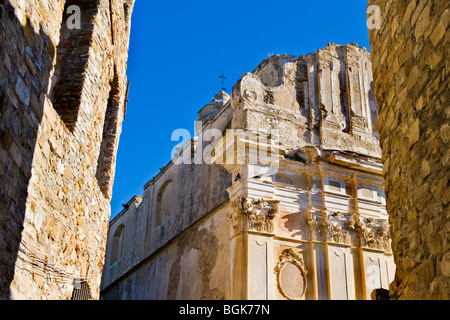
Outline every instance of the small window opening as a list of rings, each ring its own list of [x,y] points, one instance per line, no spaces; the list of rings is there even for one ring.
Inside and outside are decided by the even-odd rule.
[[[156,227],[162,224],[163,221],[169,217],[170,210],[173,203],[173,199],[171,194],[172,184],[172,180],[167,180],[161,188],[157,197],[157,202],[156,206],[155,219],[154,223]]]
[[[116,230],[113,237],[110,264],[111,265],[119,261],[122,254],[123,241],[124,227],[123,225],[120,225]]]
[[[329,180],[329,185],[330,189],[335,191],[340,192],[341,190],[341,185],[339,181],[333,180]]]

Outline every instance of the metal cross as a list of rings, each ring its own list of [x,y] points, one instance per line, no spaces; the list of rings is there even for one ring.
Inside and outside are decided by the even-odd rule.
[[[224,75],[223,73],[221,76],[218,77],[222,79],[221,84],[222,82],[222,90],[227,91],[226,87],[225,89],[224,86],[224,80],[227,79]]]

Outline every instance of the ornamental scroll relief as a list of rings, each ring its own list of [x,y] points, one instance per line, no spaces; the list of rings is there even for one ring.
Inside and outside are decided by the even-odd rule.
[[[325,212],[306,212],[304,216],[305,225],[309,240],[314,241],[320,241],[352,245],[356,247],[360,247],[381,250],[391,253],[391,241],[389,233],[389,229],[387,221],[380,219],[360,217],[355,214],[351,215],[345,215],[340,212]]]
[[[288,299],[293,300],[299,300],[306,294],[307,275],[308,273],[301,253],[296,253],[292,248],[283,251],[279,258],[279,262],[273,271],[277,274],[277,279],[278,287],[282,295]]]
[[[234,228],[238,228],[242,226],[244,230],[250,230],[271,233],[274,231],[274,226],[273,221],[278,216],[279,210],[279,201],[275,200],[263,200],[265,199],[253,200],[243,196],[242,196],[232,203],[239,214],[231,214],[228,220],[232,220]]]

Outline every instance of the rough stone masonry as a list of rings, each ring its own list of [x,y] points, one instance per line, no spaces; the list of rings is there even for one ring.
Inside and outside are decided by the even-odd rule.
[[[379,107],[381,143],[386,187],[387,210],[390,216],[393,253],[397,267],[396,279],[391,286],[391,299],[450,299],[450,248],[449,244],[450,222],[450,187],[450,149],[449,66],[449,2],[445,0],[400,0],[370,0],[367,4],[379,6],[381,14],[380,29],[369,29],[371,44],[375,90]]]
[[[43,299],[98,298],[110,211],[110,200],[115,168],[115,160],[124,112],[127,87],[126,66],[130,28],[130,17],[135,0],[0,0],[0,9],[0,232],[0,299]],[[79,29],[71,27],[78,14]]]

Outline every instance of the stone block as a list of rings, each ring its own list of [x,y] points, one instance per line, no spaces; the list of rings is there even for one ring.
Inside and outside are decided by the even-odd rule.
[[[31,92],[30,88],[26,85],[20,76],[18,76],[16,81],[15,90],[16,93],[22,103],[26,106],[28,106],[30,100]]]

